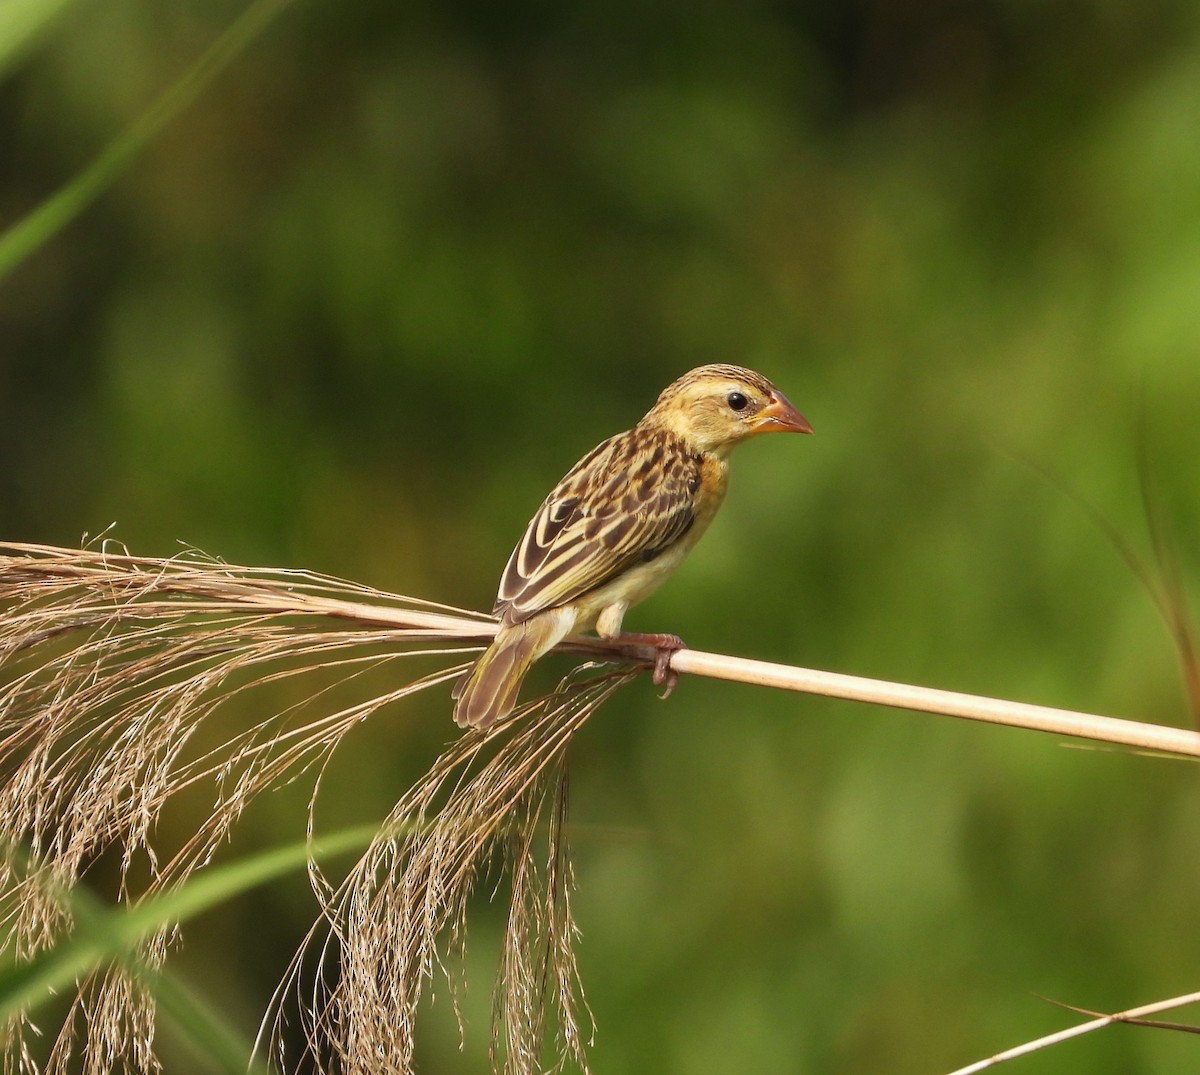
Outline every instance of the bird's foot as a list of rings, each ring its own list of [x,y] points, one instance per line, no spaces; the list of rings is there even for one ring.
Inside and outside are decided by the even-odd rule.
[[[648,662],[647,649],[653,649],[653,681],[656,686],[666,686],[660,697],[664,699],[670,695],[678,681],[678,674],[671,668],[670,663],[673,654],[687,647],[680,637],[672,634],[622,632],[612,640],[613,644],[634,660]]]

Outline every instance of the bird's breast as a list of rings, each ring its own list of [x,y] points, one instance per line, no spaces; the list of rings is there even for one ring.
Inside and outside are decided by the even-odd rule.
[[[693,544],[715,516],[725,497],[728,486],[728,463],[723,459],[710,455],[702,456],[699,471],[699,480],[694,501],[695,520],[693,527],[694,536],[690,535]]]
[[[693,522],[686,533],[677,541],[657,552],[652,559],[642,561],[628,568],[619,576],[588,594],[578,602],[580,617],[577,625],[581,630],[585,624],[590,624],[603,609],[616,602],[629,606],[637,604],[656,590],[678,568],[712,521],[721,505],[727,489],[727,466],[724,460],[704,455],[697,470],[698,480],[692,501]]]

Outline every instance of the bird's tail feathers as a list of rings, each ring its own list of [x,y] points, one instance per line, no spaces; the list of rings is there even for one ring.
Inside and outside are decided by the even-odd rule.
[[[541,613],[522,623],[501,627],[492,643],[456,684],[452,692],[456,702],[453,718],[460,727],[487,728],[510,713],[515,707],[522,681],[534,662],[567,635],[573,626],[574,616],[565,614],[569,610],[555,609]]]

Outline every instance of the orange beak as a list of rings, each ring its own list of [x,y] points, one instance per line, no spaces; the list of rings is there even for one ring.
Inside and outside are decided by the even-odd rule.
[[[810,434],[814,432],[810,424],[780,392],[772,392],[771,400],[754,418],[755,433],[776,432],[789,432]]]

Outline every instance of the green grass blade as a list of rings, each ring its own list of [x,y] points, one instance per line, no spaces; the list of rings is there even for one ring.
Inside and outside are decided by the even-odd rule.
[[[292,0],[255,0],[221,35],[187,72],[136,121],[120,135],[90,164],[65,186],[0,235],[0,280],[6,276],[28,256],[74,219],[124,172],[159,131],[172,119],[197,98],[210,81],[246,48]],[[22,0],[32,6],[32,0]]]
[[[134,968],[133,972],[155,998],[159,1012],[168,1018],[175,1029],[191,1048],[199,1064],[208,1070],[226,1075],[270,1075],[270,1069],[260,1061],[248,1062],[254,1050],[253,1042],[240,1033],[201,996],[171,975]]]
[[[52,992],[65,989],[81,977],[107,961],[127,959],[141,939],[174,922],[180,922],[290,872],[304,868],[310,858],[325,858],[366,846],[379,830],[365,825],[334,834],[311,845],[304,842],[267,851],[199,875],[177,890],[126,910],[93,911],[77,892],[70,897],[77,927],[73,934],[30,960],[0,968],[0,1021],[35,1007]]]
[[[4,0],[0,5],[0,77],[4,74],[51,24],[76,0]]]

